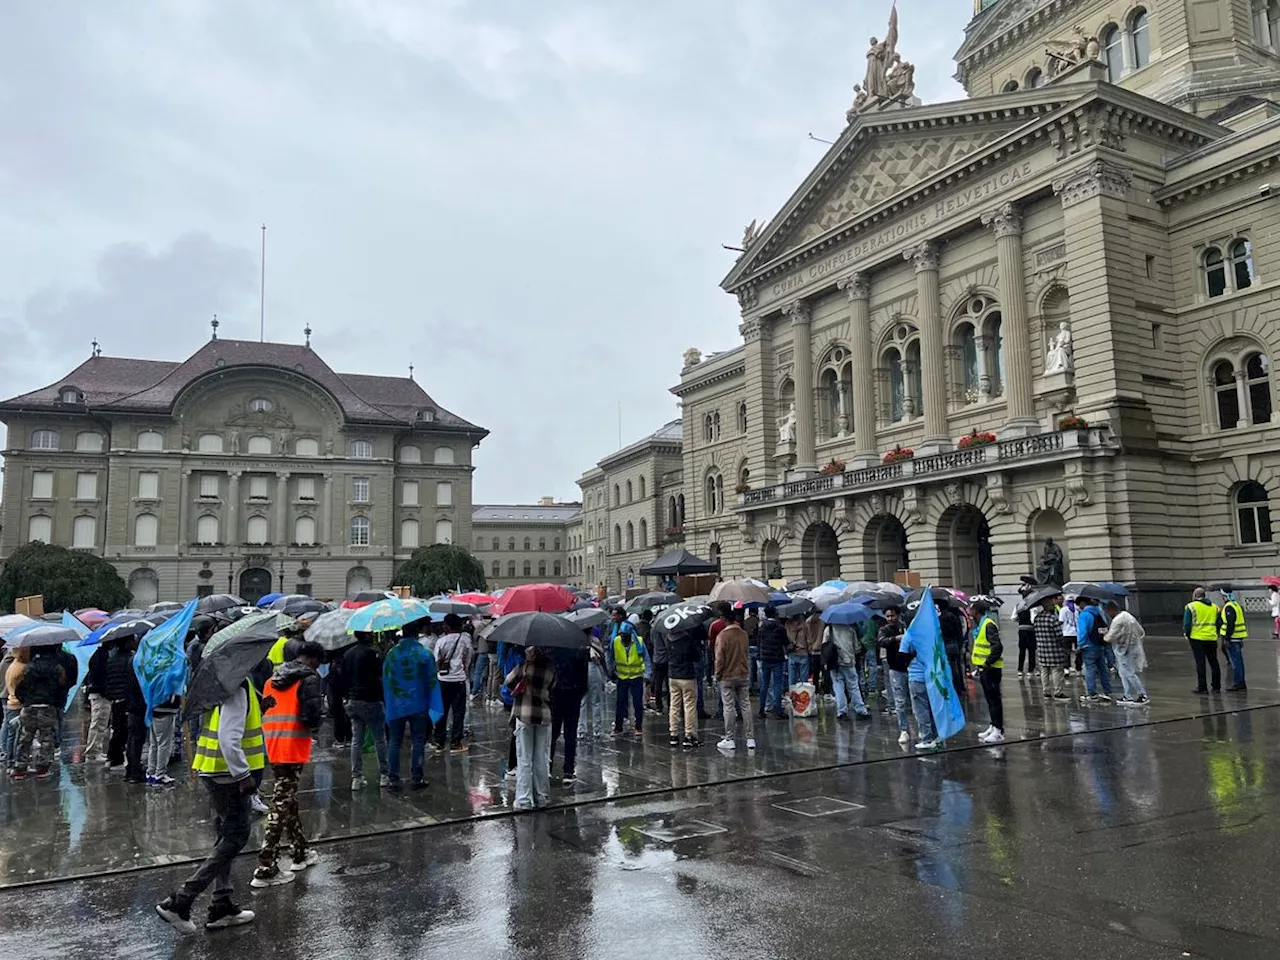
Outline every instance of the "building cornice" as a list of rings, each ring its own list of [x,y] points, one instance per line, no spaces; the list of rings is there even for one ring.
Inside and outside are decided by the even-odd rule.
[[[730,366],[704,373],[697,368],[693,368],[679,384],[670,388],[670,392],[678,397],[683,397],[690,393],[702,390],[719,383],[745,376],[745,359]]]

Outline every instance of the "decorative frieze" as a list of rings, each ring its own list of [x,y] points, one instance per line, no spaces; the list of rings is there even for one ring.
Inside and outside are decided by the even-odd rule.
[[[1126,196],[1131,180],[1131,175],[1127,170],[1103,161],[1096,161],[1053,182],[1053,190],[1060,198],[1064,209],[1100,196],[1121,200]]]

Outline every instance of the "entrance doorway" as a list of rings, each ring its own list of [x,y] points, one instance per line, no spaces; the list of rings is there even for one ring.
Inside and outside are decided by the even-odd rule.
[[[887,514],[875,516],[869,523],[864,534],[864,553],[870,569],[870,580],[893,582],[898,569],[910,569],[907,534],[904,526],[898,518]]]
[[[778,542],[772,538],[763,542],[761,554],[762,565],[759,577],[764,580],[777,579],[783,576],[780,562],[781,548]]]
[[[273,578],[270,571],[261,567],[251,567],[241,573],[239,583],[239,595],[250,605],[256,604],[261,597],[272,591]]]
[[[840,570],[839,547],[838,538],[833,528],[827,523],[814,523],[807,528],[802,539],[802,553],[801,558],[803,575],[811,584],[816,585],[839,576]]]
[[[994,588],[994,569],[988,522],[982,512],[972,504],[949,508],[940,519],[937,529],[941,586],[953,587],[969,593],[990,593]]]

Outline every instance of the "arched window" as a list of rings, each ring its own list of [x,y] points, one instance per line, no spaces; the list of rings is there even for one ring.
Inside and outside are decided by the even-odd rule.
[[[268,522],[266,517],[259,515],[255,515],[248,518],[246,528],[246,543],[257,545],[266,544],[268,540]]]
[[[1231,244],[1229,250],[1234,286],[1237,291],[1251,287],[1254,279],[1254,269],[1250,241],[1246,239],[1238,239]]]
[[[28,542],[50,543],[52,539],[52,517],[37,515],[31,517],[28,523]]]
[[[436,521],[435,530],[435,542],[439,544],[451,544],[453,541],[453,525],[452,520],[445,518],[441,518]]]
[[[981,399],[980,386],[981,380],[978,351],[977,335],[973,324],[966,321],[957,328],[954,343],[961,368],[959,378],[962,392],[961,399],[964,403],[974,403]]]
[[[744,460],[739,466],[737,474],[737,486],[742,487],[749,486],[750,480],[750,470],[747,461]]]
[[[613,505],[616,507],[621,506],[621,489],[619,484],[615,484],[613,488]]]
[[[1235,505],[1237,521],[1238,542],[1242,545],[1252,545],[1273,542],[1273,538],[1267,491],[1260,483],[1251,480],[1239,485],[1235,495]]]
[[[721,428],[721,419],[719,411],[715,411],[712,416],[713,424],[713,436],[716,441],[720,440],[722,435]]]
[[[709,413],[704,416],[704,440],[707,442],[712,442],[714,438],[714,428],[712,415]]]
[[[453,448],[445,446],[438,446],[434,452],[434,463],[437,465],[453,465],[455,462],[454,452]]]
[[[1130,51],[1130,59],[1134,69],[1140,69],[1148,65],[1150,61],[1150,43],[1149,20],[1146,9],[1140,9],[1134,12],[1129,21]]]
[[[538,543],[538,551],[546,551],[546,537],[540,537]]]
[[[717,470],[713,470],[707,474],[704,484],[704,500],[706,512],[709,516],[717,515],[723,511],[724,503],[723,476]]]
[[[545,560],[543,560],[538,562],[538,571],[537,575],[541,578],[545,578],[546,576],[547,565]]]
[[[709,545],[708,554],[709,561],[715,564],[719,570],[721,559],[721,548],[720,544],[714,542]]]
[[[164,440],[162,434],[156,431],[149,431],[143,431],[138,434],[136,446],[139,451],[161,451],[164,447]]]
[[[638,479],[639,497],[642,500],[647,499],[646,486],[646,478],[642,476]]]
[[[1207,295],[1211,298],[1223,295],[1227,289],[1227,277],[1226,266],[1221,251],[1216,247],[1208,247],[1202,256],[1202,265]]]
[[[134,545],[140,547],[153,547],[157,545],[158,539],[158,519],[154,514],[142,513],[135,520]]]
[[[532,568],[531,561],[527,560],[523,562],[522,569],[522,573],[523,577],[528,578],[532,576]]]
[[[247,452],[252,455],[270,455],[272,452],[272,442],[269,437],[259,435],[249,437],[247,444]]]
[[[823,370],[819,378],[820,434],[825,437],[836,437],[840,432],[839,420],[842,410],[841,384],[838,371],[832,367]]]
[[[556,536],[553,540],[553,550],[558,552],[561,548],[561,538]],[[570,539],[576,542],[577,537]]]
[[[219,543],[219,520],[217,516],[210,514],[206,514],[199,517],[196,524],[196,544],[210,545]]]
[[[629,522],[626,525],[626,549],[631,550],[635,549],[635,533],[633,523]]]
[[[319,456],[319,443],[317,439],[313,438],[300,438],[295,441],[295,453],[297,456],[310,457],[315,457]]]
[[[922,411],[922,372],[920,350],[920,342],[916,340],[907,345],[904,368],[907,407],[911,416],[919,416]]]
[[[368,517],[361,516],[352,517],[350,525],[350,545],[355,546],[369,546],[371,538],[371,523]]]
[[[678,526],[676,498],[673,496],[668,499],[667,518],[667,524],[668,528],[674,528]]]
[[[746,435],[748,427],[748,420],[747,405],[744,400],[737,405],[737,428],[740,435]]]
[[[615,553],[620,553],[622,550],[622,532],[621,525],[614,524],[613,548]]]
[[[634,500],[634,493],[632,481],[627,480],[625,484],[626,490],[626,495],[627,503],[632,503]]]
[[[73,521],[72,548],[85,549],[93,548],[96,544],[96,518],[91,516],[77,516]]]
[[[889,396],[887,405],[888,411],[888,418],[890,422],[899,422],[907,418],[906,393],[906,378],[902,356],[897,348],[890,348],[885,355],[885,367],[887,371]]]
[[[525,537],[523,543],[523,550],[527,551],[531,550],[532,541],[530,537]]]
[[[407,550],[415,550],[419,545],[419,522],[415,519],[405,519],[401,521],[400,532],[400,544],[402,549]]]
[[[562,566],[560,561],[555,561],[553,564],[553,576],[558,579],[562,573]]]
[[[399,462],[404,463],[420,463],[422,458],[421,448],[416,445],[411,444],[407,444],[399,447]]]
[[[686,514],[685,499],[682,493],[677,496],[678,521],[678,525],[682,527],[684,525],[686,518]]]
[[[83,395],[76,387],[64,387],[59,394],[59,402],[64,403],[79,403],[82,399]]]
[[[501,561],[493,560],[491,566],[491,575],[496,578],[501,576]]]
[[[197,442],[197,451],[207,453],[223,453],[223,441],[221,435],[210,433],[206,433],[199,436]]]
[[[983,329],[984,342],[986,346],[987,372],[992,396],[1002,396],[1005,379],[1005,362],[1002,319],[1000,312],[994,312],[985,317]]]
[[[85,431],[77,434],[75,442],[75,450],[78,452],[102,452],[104,445],[104,439],[102,434],[91,431]]]
[[[507,568],[507,574],[508,578],[513,578],[516,576],[517,566],[516,562],[514,560],[508,561]]]
[[[1104,29],[1099,39],[1102,47],[1102,55],[1103,61],[1106,66],[1106,80],[1110,83],[1117,83],[1124,73],[1124,53],[1122,32],[1116,25],[1110,25]]]
[[[1218,417],[1219,430],[1235,429],[1239,425],[1241,408],[1234,367],[1230,361],[1223,360],[1214,365],[1212,377]]]
[[[492,540],[492,550],[496,552],[501,550],[500,539],[495,536]]]
[[[43,429],[34,431],[31,435],[31,449],[36,450],[51,450],[55,451],[59,449],[60,445],[58,431]]]
[[[366,440],[358,439],[350,441],[348,449],[350,458],[363,459],[371,459],[373,456],[373,447],[371,442]]]
[[[508,550],[513,552],[516,548],[516,541],[514,537],[508,537]]]
[[[1270,359],[1267,355],[1258,351],[1251,351],[1238,359],[1239,367],[1232,359],[1220,359],[1213,364],[1210,378],[1213,391],[1219,429],[1225,430],[1243,426],[1266,424],[1272,421],[1273,403],[1271,385]]]
[[[300,545],[312,545],[316,543],[316,523],[314,518],[307,516],[300,516],[295,520],[294,533],[294,542]]]
[[[1245,373],[1245,382],[1251,423],[1255,425],[1271,422],[1273,408],[1270,382],[1269,357],[1259,352],[1253,352],[1246,356],[1244,365]]]
[[[643,518],[639,520],[639,547],[643,549],[648,547],[648,533],[647,520]]]
[[[1025,76],[1024,81],[1024,86],[1028,89],[1036,89],[1041,87],[1044,81],[1043,74],[1039,67],[1032,67]]]
[[[1019,84],[1015,79],[1010,81],[1006,82],[1002,88],[1001,92],[1008,93],[1016,92],[1019,88]]]

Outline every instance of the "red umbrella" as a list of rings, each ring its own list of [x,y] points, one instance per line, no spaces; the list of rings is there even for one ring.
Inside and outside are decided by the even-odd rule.
[[[495,602],[490,612],[497,617],[513,613],[528,612],[560,613],[570,610],[578,600],[577,596],[566,587],[547,583],[516,586],[508,590]]]
[[[110,615],[101,609],[93,608],[85,608],[75,612],[75,617],[90,628],[94,628],[100,625],[110,618]]]
[[[451,595],[448,600],[461,603],[468,603],[479,606],[494,603],[496,598],[487,594],[476,592]]]
[[[1261,577],[1261,580],[1264,585],[1280,587],[1280,576],[1269,575]]]

